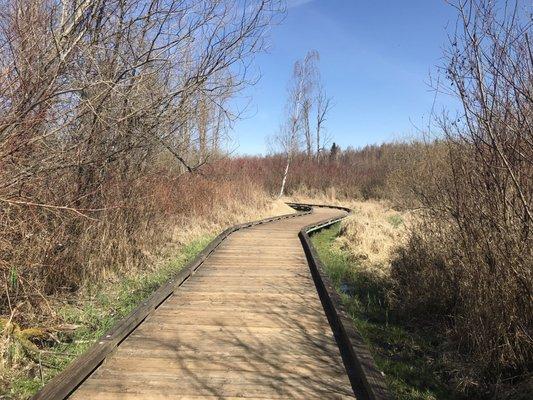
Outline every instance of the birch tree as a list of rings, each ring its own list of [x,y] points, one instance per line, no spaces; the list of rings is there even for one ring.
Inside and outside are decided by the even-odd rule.
[[[316,97],[316,125],[315,129],[316,157],[318,161],[321,154],[329,143],[330,137],[326,135],[324,128],[325,123],[327,119],[328,114],[332,107],[332,98],[327,96],[325,89],[321,82],[319,81]]]
[[[291,162],[294,156],[299,150],[302,140],[305,144],[307,153],[310,157],[312,153],[312,137],[309,119],[312,105],[312,93],[315,85],[316,67],[316,62],[318,59],[318,52],[314,51],[310,51],[303,60],[296,61],[294,65],[292,78],[289,84],[287,105],[286,106],[287,119],[277,138],[277,143],[281,148],[286,157],[286,162],[282,179],[279,197],[283,196]]]

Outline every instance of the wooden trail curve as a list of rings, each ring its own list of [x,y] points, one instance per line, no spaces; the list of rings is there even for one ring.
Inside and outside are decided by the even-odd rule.
[[[327,207],[309,208],[292,219],[285,216],[280,219],[250,226],[241,225],[228,230],[217,238],[188,269],[160,290],[83,356],[47,385],[33,398],[38,399],[108,400],[217,399],[273,399],[277,398],[312,399],[384,399],[386,395],[381,377],[373,365],[371,358],[352,328],[343,326],[346,316],[334,295],[329,281],[316,268],[312,247],[302,229],[326,220],[344,217],[348,211]],[[351,360],[357,351],[364,353],[359,359]]]

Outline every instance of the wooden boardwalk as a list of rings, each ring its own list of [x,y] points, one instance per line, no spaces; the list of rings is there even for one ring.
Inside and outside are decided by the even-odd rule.
[[[312,214],[263,224],[237,231],[231,234],[187,281],[124,340],[69,398],[77,400],[121,400],[192,399],[209,398],[218,399],[255,398],[336,399],[355,398],[341,356],[319,298],[298,235],[299,230],[304,226],[341,215],[346,212],[325,208],[315,208]]]

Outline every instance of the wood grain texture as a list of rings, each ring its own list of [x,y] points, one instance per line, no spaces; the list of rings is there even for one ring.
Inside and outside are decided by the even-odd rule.
[[[310,207],[301,212],[274,217],[233,226],[227,229],[219,235],[211,242],[189,263],[183,269],[180,273],[158,289],[148,298],[144,301],[125,318],[116,323],[112,329],[105,334],[82,355],[74,360],[67,368],[57,375],[32,397],[32,400],[59,400],[67,398],[115,349],[119,345],[136,329],[138,325],[181,286],[185,281],[191,277],[194,273],[217,248],[223,241],[230,237],[233,232],[250,227],[274,221],[293,218],[310,213]]]
[[[328,222],[323,222],[319,225],[310,225],[302,229],[299,234],[322,304],[339,345],[346,369],[354,390],[358,397],[370,400],[387,400],[391,399],[383,374],[377,367],[375,362],[361,335],[356,330],[352,320],[345,308],[342,301],[333,284],[327,275],[320,259],[308,235],[330,225],[336,221],[332,220]]]
[[[71,399],[148,399],[253,398],[336,399],[355,398],[338,346],[323,309],[298,234],[302,227],[327,219],[344,215],[344,211],[318,207],[312,214],[254,226],[231,233],[186,281],[159,305],[139,324],[71,395]]]

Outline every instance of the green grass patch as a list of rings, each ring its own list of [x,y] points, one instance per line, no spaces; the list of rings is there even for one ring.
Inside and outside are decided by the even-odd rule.
[[[447,384],[447,376],[438,356],[443,340],[436,332],[410,324],[405,316],[394,315],[387,302],[387,296],[391,284],[383,279],[371,274],[351,259],[349,252],[337,248],[333,243],[340,230],[340,224],[336,224],[312,236],[312,241],[329,276],[339,293],[355,325],[370,349],[378,366],[386,375],[387,384],[395,399],[410,400],[458,399],[462,398]]]
[[[388,217],[388,222],[395,228],[399,228],[404,222],[402,217],[400,214],[396,214],[394,215],[390,215],[392,216]]]
[[[177,255],[156,270],[129,277],[115,285],[105,284],[93,284],[86,289],[86,295],[82,301],[66,305],[58,311],[61,317],[67,323],[80,326],[73,334],[51,347],[41,354],[41,368],[35,367],[33,371],[20,371],[12,376],[10,380],[9,389],[0,398],[13,399],[26,399],[42,387],[45,383],[62,370],[76,357],[83,353],[118,321],[130,313],[134,308],[154,291],[178,272],[190,261],[212,240],[212,236],[205,236],[183,247]]]

